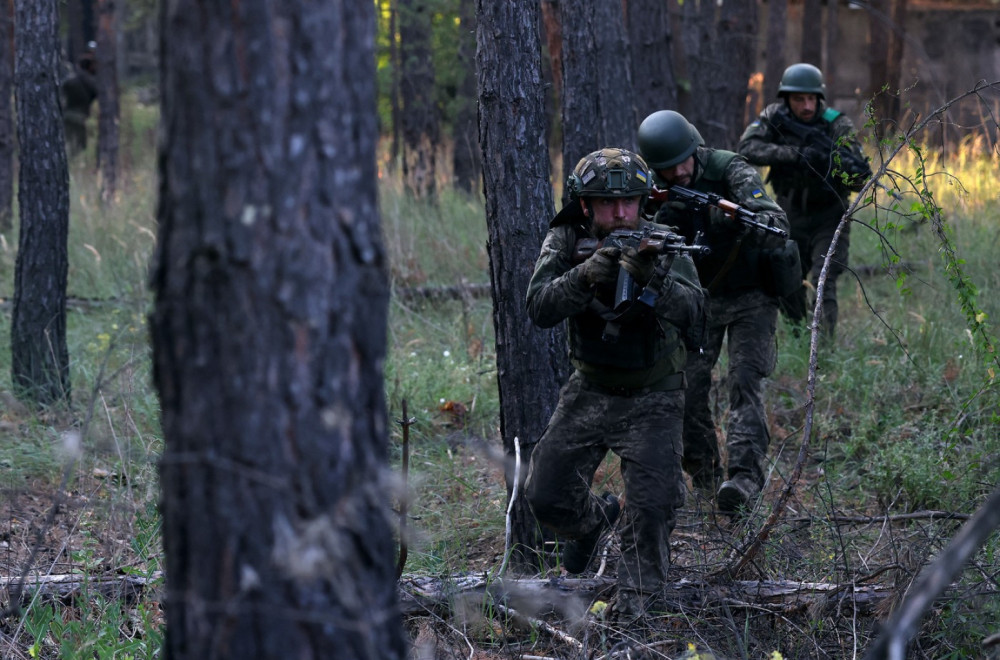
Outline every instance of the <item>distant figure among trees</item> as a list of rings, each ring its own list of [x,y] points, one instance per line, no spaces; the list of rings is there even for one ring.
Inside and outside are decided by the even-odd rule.
[[[87,143],[87,134],[86,123],[92,105],[98,94],[96,79],[96,62],[92,46],[88,51],[81,55],[73,69],[73,73],[63,81],[61,87],[63,106],[63,116],[67,147],[70,157],[86,149]]]

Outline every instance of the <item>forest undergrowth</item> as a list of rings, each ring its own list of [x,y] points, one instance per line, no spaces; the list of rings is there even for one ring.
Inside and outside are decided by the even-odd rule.
[[[498,575],[504,559],[506,493],[501,465],[494,337],[482,201],[443,185],[435,203],[412,199],[394,173],[383,170],[380,204],[392,281],[385,384],[391,424],[392,469],[400,470],[405,429],[409,466],[404,536],[408,557],[400,584],[415,658],[609,658],[613,657],[836,658],[861,656],[921,568],[934,558],[998,483],[1000,472],[1000,399],[986,342],[998,310],[1000,218],[995,189],[996,153],[972,143],[946,157],[907,148],[892,163],[901,180],[925,180],[940,211],[928,214],[926,199],[898,184],[895,198],[876,188],[851,227],[851,272],[840,279],[841,319],[836,340],[819,351],[812,430],[799,479],[760,551],[735,575],[730,569],[765,523],[798,464],[806,418],[810,338],[782,321],[778,333],[778,362],[766,395],[771,435],[769,486],[751,512],[736,518],[722,515],[690,489],[671,539],[672,608],[645,628],[621,626],[604,618],[603,607],[613,596],[616,542],[609,538],[598,570],[569,581],[555,558],[529,573]],[[102,208],[88,152],[72,163],[68,336],[74,399],[72,407],[31,413],[10,394],[10,346],[0,349],[0,603],[0,656],[7,658],[159,658],[163,632],[162,569],[156,464],[162,445],[145,320],[151,303],[145,280],[155,238],[154,108],[128,102],[123,135],[125,175],[117,202]],[[985,657],[984,639],[998,632],[1000,544],[994,536],[975,556],[921,624],[913,658]],[[0,243],[0,335],[8,335],[17,235],[11,232]],[[598,487],[622,493],[618,463],[610,457],[598,472]],[[713,405],[723,433],[726,399],[715,395]],[[12,597],[18,584],[46,585],[19,598]],[[725,360],[716,369],[721,388]]]

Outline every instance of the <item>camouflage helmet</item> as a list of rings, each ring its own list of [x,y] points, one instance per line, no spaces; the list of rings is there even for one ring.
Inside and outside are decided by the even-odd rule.
[[[660,170],[672,167],[684,161],[696,151],[697,147],[705,144],[704,140],[695,127],[681,114],[671,110],[661,110],[651,114],[644,119],[638,129],[637,139],[640,152],[654,170]]]
[[[784,72],[779,85],[777,96],[783,97],[791,93],[800,93],[815,94],[820,98],[825,99],[825,84],[821,70],[813,65],[805,63],[797,63],[788,67]]]
[[[567,187],[573,199],[592,197],[626,197],[645,196],[649,194],[651,186],[648,166],[640,156],[628,150],[617,148],[604,148],[586,155],[577,164],[567,181]]]

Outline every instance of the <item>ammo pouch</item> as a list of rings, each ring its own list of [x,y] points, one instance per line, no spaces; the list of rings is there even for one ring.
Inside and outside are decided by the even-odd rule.
[[[761,251],[759,262],[761,284],[762,288],[768,295],[781,298],[789,295],[798,289],[802,284],[803,276],[798,245],[794,240],[788,239],[782,247]]]

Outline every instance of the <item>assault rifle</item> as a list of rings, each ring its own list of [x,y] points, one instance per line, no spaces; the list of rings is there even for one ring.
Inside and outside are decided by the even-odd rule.
[[[639,254],[668,254],[673,255],[684,253],[695,255],[705,255],[711,252],[708,246],[686,244],[684,237],[673,232],[648,227],[634,230],[624,229],[615,230],[602,240],[587,238],[579,239],[574,246],[573,263],[582,263],[601,247],[616,247],[620,249],[634,248]],[[620,268],[615,290],[613,312],[620,314],[626,311],[635,298],[635,284],[633,276],[624,268]],[[649,286],[645,287],[638,301],[652,307],[659,294],[658,288],[665,273],[654,276]]]
[[[859,156],[846,145],[837,142],[818,126],[809,126],[797,121],[781,117],[780,112],[772,124],[779,133],[796,137],[802,143],[802,153],[812,150],[824,156],[825,166],[821,162],[817,173],[830,183],[836,183],[850,187],[863,182],[873,174],[866,159]],[[818,163],[810,163],[812,167]]]
[[[666,190],[654,187],[650,197],[653,201],[682,202],[690,210],[696,213],[705,213],[709,207],[716,207],[720,209],[729,217],[749,227],[767,232],[783,238],[789,237],[787,231],[774,225],[770,218],[767,223],[759,221],[757,214],[726,199],[716,193],[704,193],[692,190],[679,186],[673,186]]]

